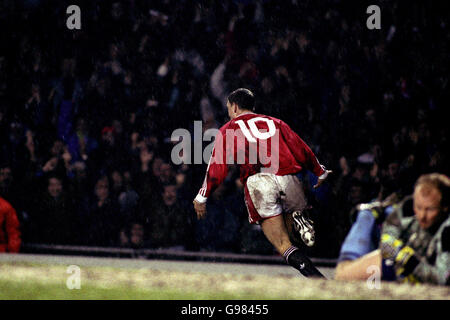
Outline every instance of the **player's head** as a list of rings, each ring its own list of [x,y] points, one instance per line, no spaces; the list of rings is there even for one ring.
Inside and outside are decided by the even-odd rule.
[[[445,175],[437,173],[433,173],[431,174],[427,174],[420,176],[415,185],[413,196],[414,210],[415,216],[418,221],[421,228],[426,229],[439,224],[448,217],[449,199],[450,183],[450,179]]]
[[[241,113],[247,111],[253,111],[255,104],[255,98],[253,93],[248,89],[244,88],[240,88],[230,93],[227,99],[227,105],[228,113],[231,119],[233,119]]]

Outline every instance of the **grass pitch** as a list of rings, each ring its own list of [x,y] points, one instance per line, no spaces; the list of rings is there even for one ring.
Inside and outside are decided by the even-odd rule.
[[[382,283],[380,289],[369,289],[365,282],[344,282],[332,280],[319,280],[305,279],[301,277],[254,275],[210,274],[195,272],[187,272],[152,270],[147,268],[131,269],[86,266],[81,268],[81,288],[70,290],[66,284],[71,274],[67,273],[67,266],[38,264],[22,262],[2,262],[0,266],[0,299],[7,299],[32,300],[39,299],[54,300],[107,300],[126,299],[139,300],[143,299],[156,300],[213,300],[217,299],[236,300],[244,299],[248,300],[335,299],[450,299],[450,291],[448,287],[442,287],[425,285],[415,286],[406,284]]]

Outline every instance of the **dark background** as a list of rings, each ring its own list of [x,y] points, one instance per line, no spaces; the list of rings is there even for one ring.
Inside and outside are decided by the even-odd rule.
[[[181,1],[34,1],[0,1],[0,195],[11,203],[18,213],[23,242],[57,244],[274,254],[258,227],[249,225],[237,171],[232,169],[224,185],[217,190],[208,203],[208,219],[197,222],[191,203],[202,183],[206,165],[174,165],[170,158],[170,135],[175,128],[193,129],[194,120],[203,120],[203,129],[219,127],[228,120],[224,101],[228,93],[239,87],[251,88],[257,96],[257,111],[285,120],[314,151],[321,163],[334,172],[325,186],[307,193],[314,207],[318,240],[310,254],[319,257],[336,257],[351,223],[350,210],[358,203],[384,198],[392,193],[409,194],[418,175],[429,172],[449,174],[447,109],[449,102],[449,15],[444,2],[430,1]],[[71,3],[81,7],[81,30],[68,30],[66,9]],[[381,8],[381,30],[368,30],[366,8],[374,3]],[[300,175],[307,185],[313,185],[314,176],[306,172]],[[159,12],[151,16],[149,9]]]

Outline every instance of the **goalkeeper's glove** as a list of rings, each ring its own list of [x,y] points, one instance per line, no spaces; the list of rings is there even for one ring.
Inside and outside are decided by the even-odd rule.
[[[396,275],[400,277],[405,277],[412,273],[416,266],[419,264],[420,260],[419,258],[415,253],[414,249],[408,246],[404,246],[397,254],[395,258],[395,264]]]
[[[399,239],[397,239],[388,234],[384,233],[381,237],[381,251],[383,259],[390,259],[394,260],[397,255],[402,248],[403,246],[403,242]]]
[[[405,246],[401,240],[393,237],[388,234],[383,234],[381,238],[381,251],[383,259],[385,259],[393,261],[395,270],[398,277],[404,277],[409,275],[415,268],[419,264],[420,260],[413,249],[409,246]]]

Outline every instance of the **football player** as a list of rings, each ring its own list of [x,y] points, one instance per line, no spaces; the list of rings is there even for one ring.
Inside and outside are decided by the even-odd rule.
[[[244,186],[245,202],[247,207],[250,224],[260,224],[263,232],[270,242],[285,259],[287,263],[298,270],[306,277],[323,277],[319,270],[315,267],[311,261],[290,239],[284,216],[289,215],[306,246],[312,246],[314,242],[314,231],[312,223],[305,213],[307,205],[302,183],[296,176],[301,170],[309,170],[317,176],[318,180],[314,188],[319,187],[331,172],[321,165],[309,146],[283,121],[269,116],[253,113],[255,102],[254,95],[249,89],[239,88],[231,93],[227,99],[228,114],[231,120],[221,127],[215,140],[212,155],[209,162],[204,182],[193,202],[198,218],[203,219],[206,214],[206,202],[212,191],[221,184],[227,175],[228,169],[228,164],[237,164],[240,169],[240,178]]]

